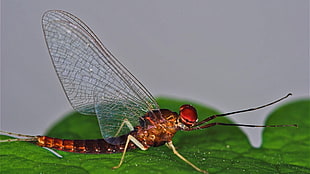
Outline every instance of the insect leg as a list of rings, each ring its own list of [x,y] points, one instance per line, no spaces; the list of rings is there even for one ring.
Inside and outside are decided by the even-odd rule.
[[[113,167],[113,169],[119,168],[122,164],[124,160],[125,155],[128,147],[129,142],[131,141],[142,150],[146,150],[149,148],[144,147],[142,143],[137,140],[136,138],[131,135],[128,135],[124,150],[124,151],[121,158],[120,163],[116,166]]]
[[[241,110],[236,111],[227,113],[219,114],[208,117],[205,119],[199,122],[195,123],[194,127],[197,126],[201,125],[205,123],[218,117],[224,117],[230,115],[241,113],[257,110],[274,104],[279,102],[292,95],[291,93],[290,93],[285,96],[277,100],[264,105],[252,108]]]
[[[203,173],[207,174],[209,173],[205,170],[203,170],[199,168],[193,164],[185,158],[180,154],[178,153],[173,144],[172,141],[170,141],[166,143],[166,146],[170,149],[172,149],[173,153],[176,155],[185,162],[191,166],[198,171]]]
[[[117,137],[120,132],[122,129],[124,125],[125,123],[131,132],[132,130],[133,132],[134,128],[130,122],[129,122],[127,118],[125,118],[120,126],[118,130],[114,136],[115,137]]]

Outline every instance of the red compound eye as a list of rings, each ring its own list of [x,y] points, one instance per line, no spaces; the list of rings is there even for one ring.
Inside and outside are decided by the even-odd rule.
[[[197,113],[196,109],[192,106],[187,104],[180,106],[180,118],[182,123],[188,126],[193,126],[194,122],[195,124],[197,120]]]

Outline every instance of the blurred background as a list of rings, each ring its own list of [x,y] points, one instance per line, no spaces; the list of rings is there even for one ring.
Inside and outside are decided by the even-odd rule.
[[[145,1],[139,0],[121,1],[77,0],[55,0],[51,1],[41,0],[1,0],[1,130],[33,135],[43,134],[48,128],[72,109],[64,93],[55,73],[45,44],[41,27],[41,17],[44,12],[51,9],[61,9],[72,13],[81,19],[93,30],[103,43],[147,88],[155,96],[170,96],[197,102],[213,107],[223,112],[228,112],[260,105],[274,100],[292,92],[293,96],[281,103],[259,111],[228,117],[237,123],[258,124],[263,124],[266,117],[274,108],[287,102],[300,98],[309,97],[309,1],[305,0],[294,1],[288,0],[267,0],[177,1]],[[243,128],[254,146],[260,146],[262,129]],[[209,113],[198,113],[206,118]],[[277,124],[282,124],[281,119]]]

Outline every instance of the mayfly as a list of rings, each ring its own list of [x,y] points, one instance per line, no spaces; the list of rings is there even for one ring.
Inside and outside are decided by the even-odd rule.
[[[298,125],[270,125],[264,126],[254,125],[221,123],[217,122],[207,123],[215,118],[260,109],[278,102],[286,98],[292,94],[289,94],[273,102],[258,107],[227,113],[215,115],[208,117],[202,121],[198,121],[196,109],[192,106],[187,104],[181,106],[178,113],[165,109],[160,109],[156,101],[149,91],[112,55],[88,26],[77,17],[67,12],[59,10],[52,10],[44,13],[42,20],[42,26],[46,43],[53,65],[67,97],[73,108],[77,111],[83,114],[97,116],[100,129],[103,139],[91,140],[73,140],[61,139],[44,136],[33,136],[10,133],[2,131],[0,132],[12,135],[25,137],[21,139],[15,139],[3,140],[0,142],[23,141],[30,141],[34,142],[39,146],[68,152],[105,154],[112,153],[123,153],[120,162],[113,169],[119,168],[123,162],[127,151],[138,148],[142,150],[146,150],[151,147],[156,147],[164,144],[172,150],[179,158],[199,172],[208,173],[206,170],[201,169],[189,161],[178,152],[172,142],[175,133],[180,130],[189,131],[211,127],[216,125],[233,126],[260,127],[290,127]]]

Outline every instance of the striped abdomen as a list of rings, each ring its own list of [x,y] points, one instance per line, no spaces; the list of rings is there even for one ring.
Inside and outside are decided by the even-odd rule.
[[[61,139],[44,136],[37,136],[37,145],[42,147],[46,147],[63,151],[81,153],[116,153],[123,152],[124,150],[125,143],[128,135],[124,135],[119,137],[118,137],[105,140],[105,139],[83,140],[73,140]],[[131,142],[129,142],[128,149],[126,150],[134,149],[137,147]],[[113,145],[112,143],[108,142],[113,142]]]

